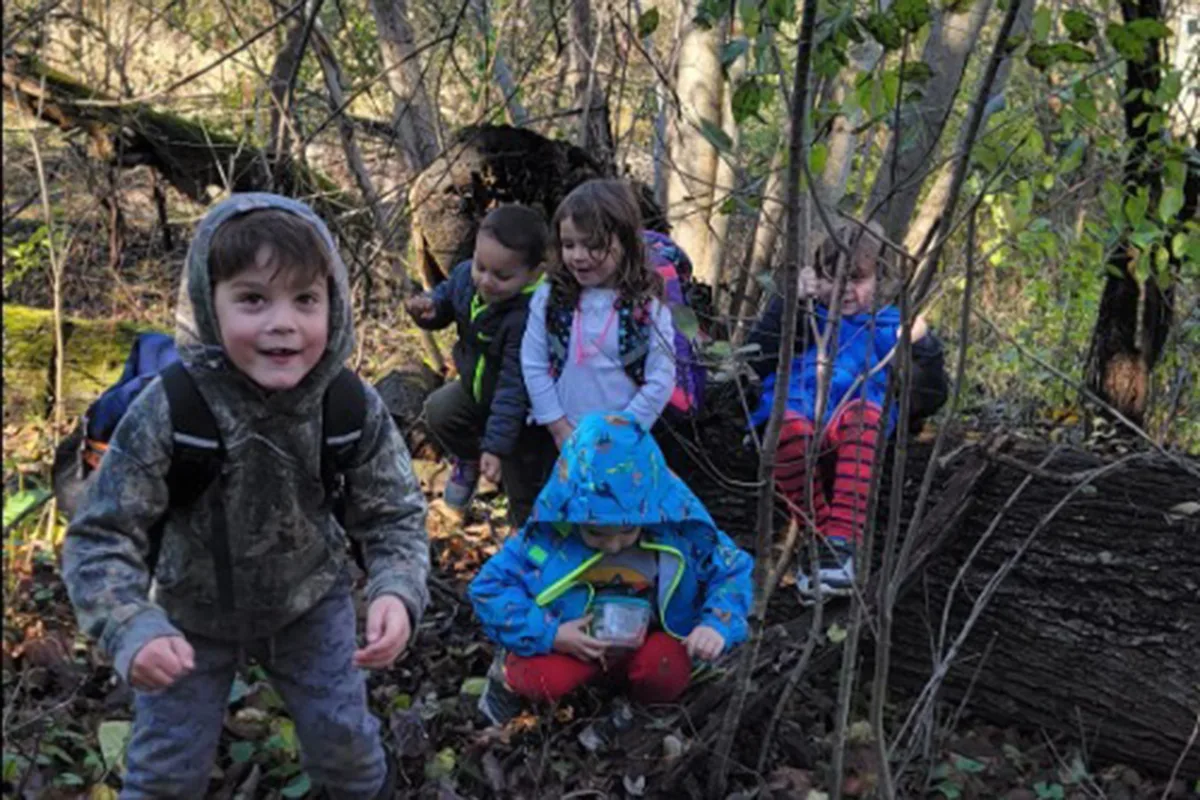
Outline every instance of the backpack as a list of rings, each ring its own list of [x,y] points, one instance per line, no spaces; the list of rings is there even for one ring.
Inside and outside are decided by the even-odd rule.
[[[114,431],[135,397],[156,378],[161,376],[168,401],[173,430],[173,455],[166,478],[170,508],[186,508],[196,501],[220,475],[224,449],[216,421],[193,378],[180,360],[173,338],[161,333],[147,333],[136,336],[120,379],[90,405],[81,423],[75,486],[56,485],[55,491],[68,515],[74,515],[74,502],[61,502],[64,497],[76,498],[79,486],[97,469]],[[344,520],[345,474],[363,429],[366,413],[366,394],[361,380],[350,370],[344,367],[326,390],[323,403],[323,442],[321,454],[322,480],[338,521]],[[233,596],[228,531],[219,523],[213,533],[212,547],[219,597],[228,599]],[[148,570],[153,574],[161,546],[164,522],[160,520],[149,532]],[[361,568],[364,562],[357,543],[352,543],[352,553]]]
[[[663,302],[674,311],[678,307],[688,308],[690,299],[687,288],[692,279],[692,264],[681,248],[667,235],[644,229],[642,235],[650,264],[662,277],[664,284]],[[701,408],[707,373],[696,355],[693,343],[683,332],[676,329],[674,347],[676,366],[676,386],[664,412],[680,418],[693,418]],[[645,364],[650,345],[649,308],[632,308],[628,303],[620,303],[618,310],[618,332],[619,348],[626,373],[638,385],[645,384]],[[569,346],[574,309],[555,307],[548,304],[546,318],[551,374],[556,377],[562,372]]]

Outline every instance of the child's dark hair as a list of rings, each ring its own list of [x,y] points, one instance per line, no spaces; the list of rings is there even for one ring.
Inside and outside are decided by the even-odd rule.
[[[505,248],[521,255],[527,267],[537,269],[544,261],[549,232],[543,215],[532,208],[517,204],[510,204],[497,207],[488,213],[480,225],[479,233],[489,235]]]
[[[266,263],[274,269],[273,275],[286,269],[290,279],[302,285],[330,275],[332,261],[327,245],[314,227],[300,216],[285,210],[268,208],[240,214],[221,224],[212,236],[208,258],[210,281],[215,283],[232,279],[242,272],[259,264],[260,253],[266,248]]]
[[[650,300],[661,297],[663,285],[661,277],[649,265],[641,234],[642,220],[637,200],[630,186],[624,180],[598,179],[585,182],[569,193],[556,210],[551,226],[552,247],[549,275],[552,286],[552,300],[557,305],[572,307],[578,302],[581,288],[574,276],[562,262],[561,239],[561,223],[568,219],[589,238],[585,244],[590,250],[607,251],[614,236],[621,249],[622,256],[617,266],[616,285],[620,299],[634,307],[641,307]]]

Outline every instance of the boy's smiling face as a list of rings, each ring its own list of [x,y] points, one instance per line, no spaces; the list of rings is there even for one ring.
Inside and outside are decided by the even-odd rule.
[[[581,539],[590,548],[612,555],[634,546],[640,539],[642,531],[639,526],[616,526],[582,525],[580,531]]]
[[[321,360],[328,342],[329,332],[329,301],[326,275],[319,275],[307,282],[297,278],[297,272],[277,263],[268,245],[260,248],[255,263],[227,280],[219,281],[214,285],[214,305],[222,346],[233,364],[264,390],[279,391],[294,388]]]

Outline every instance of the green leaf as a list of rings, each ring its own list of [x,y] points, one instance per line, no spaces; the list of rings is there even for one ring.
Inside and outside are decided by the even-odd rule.
[[[306,796],[311,790],[311,780],[307,773],[300,773],[286,786],[279,793],[286,798],[300,798]]]
[[[12,784],[16,783],[20,775],[28,765],[28,759],[16,753],[8,751],[3,751],[3,781]]]
[[[874,39],[886,50],[895,50],[900,48],[902,44],[902,32],[892,14],[876,12],[865,18],[859,20],[861,24]]]
[[[1129,27],[1118,23],[1110,23],[1106,28],[1106,37],[1117,52],[1123,59],[1137,63],[1145,61],[1148,55],[1148,43],[1146,39],[1132,31]]]
[[[67,772],[58,776],[55,781],[58,785],[67,786],[82,786],[85,782],[83,778],[74,773]]]
[[[1173,236],[1171,242],[1171,251],[1176,259],[1183,260],[1188,244],[1188,237],[1186,233],[1180,231]]]
[[[818,176],[822,174],[825,168],[828,157],[828,144],[823,141],[812,144],[809,153],[809,167],[810,171],[814,176]]]
[[[245,741],[236,741],[230,744],[229,750],[231,759],[235,763],[243,763],[247,762],[253,757],[255,750],[255,746],[253,742]]]
[[[767,17],[772,26],[778,28],[782,22],[795,20],[796,10],[795,0],[767,0],[766,5]]]
[[[49,490],[40,487],[25,489],[5,498],[3,512],[3,530],[6,532],[25,517],[34,511],[50,498],[52,494]]]
[[[1131,224],[1136,225],[1145,219],[1149,203],[1148,194],[1145,189],[1141,189],[1132,195],[1126,198],[1124,204],[1124,209],[1126,217]]]
[[[1184,198],[1183,192],[1180,188],[1172,186],[1165,189],[1161,195],[1158,212],[1159,220],[1165,223],[1173,221],[1179,212],[1183,208]]]
[[[1043,43],[1048,39],[1052,23],[1051,10],[1047,5],[1037,9],[1033,16],[1032,27],[1032,36],[1035,42]]]
[[[897,0],[894,5],[892,11],[898,24],[904,29],[911,33],[915,33],[931,20],[931,11],[928,0]]]
[[[919,62],[907,62],[904,66],[900,74],[902,79],[905,83],[913,83],[922,84],[928,81],[934,76],[934,71],[927,63]]]
[[[232,705],[238,702],[242,699],[249,693],[250,689],[249,685],[238,675],[232,683],[227,705]]]
[[[1068,63],[1079,64],[1093,63],[1096,59],[1095,55],[1088,50],[1076,44],[1062,42],[1051,45],[1051,50],[1056,60]]]
[[[731,357],[733,352],[731,343],[727,341],[713,341],[706,347],[706,353],[713,358],[722,359]]]
[[[638,38],[643,39],[652,35],[658,28],[660,21],[660,13],[656,7],[651,7],[640,15],[637,22]]]
[[[1031,66],[1040,71],[1044,71],[1054,64],[1057,60],[1052,46],[1042,43],[1035,43],[1030,45],[1025,56],[1027,63]]]
[[[1126,26],[1129,31],[1144,40],[1149,41],[1157,39],[1163,39],[1169,37],[1171,33],[1170,28],[1158,19],[1150,18],[1141,18],[1131,22]]]
[[[829,641],[834,644],[839,644],[847,638],[848,633],[844,627],[836,623],[832,623],[828,628],[826,634]]]
[[[692,340],[696,338],[699,332],[699,321],[694,311],[689,307],[682,304],[670,306],[673,319],[674,326],[677,332],[682,333],[687,339]]]
[[[487,685],[488,677],[469,677],[464,680],[460,688],[460,694],[477,697],[483,694]]]
[[[98,728],[97,736],[102,756],[108,768],[124,775],[124,755],[131,736],[131,725],[130,721],[110,720],[101,723]]]
[[[750,45],[748,40],[744,37],[737,37],[727,42],[721,47],[720,54],[720,58],[723,69],[727,69],[743,55],[749,50]]]
[[[1175,102],[1181,94],[1182,88],[1182,73],[1178,70],[1170,70],[1163,75],[1159,88],[1156,93],[1155,100],[1156,104],[1162,106],[1166,106]]]
[[[949,780],[946,780],[936,786],[937,791],[941,793],[946,800],[958,800],[962,794],[961,788]]]
[[[757,116],[762,107],[767,104],[772,96],[772,92],[755,77],[744,78],[738,82],[731,100],[731,109],[735,120],[739,125],[746,120]]]
[[[446,747],[439,752],[425,764],[425,775],[428,780],[437,780],[449,777],[455,770],[457,757],[454,748]]]
[[[967,774],[983,772],[987,766],[979,761],[961,756],[957,756],[954,762],[954,767],[958,772]]]
[[[1063,16],[1063,24],[1067,31],[1069,37],[1072,42],[1088,42],[1098,34],[1098,28],[1091,15],[1083,11],[1072,9],[1065,12]]]
[[[733,145],[732,139],[729,136],[721,127],[712,121],[707,119],[700,120],[700,133],[710,144],[720,152],[728,154],[732,151]]]

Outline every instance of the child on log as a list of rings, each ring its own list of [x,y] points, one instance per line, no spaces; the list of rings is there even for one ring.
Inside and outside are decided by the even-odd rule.
[[[392,797],[397,777],[383,748],[378,721],[368,710],[364,668],[386,669],[406,648],[427,604],[428,543],[424,527],[426,507],[404,443],[379,395],[342,366],[354,347],[348,276],[327,227],[305,204],[270,194],[236,194],[213,208],[199,225],[187,257],[178,336],[182,363],[169,367],[137,396],[123,417],[67,531],[63,554],[63,577],[83,630],[98,640],[120,676],[137,690],[122,798],[199,797],[206,793],[235,674],[251,655],[265,668],[295,722],[305,768],[316,787],[343,798]],[[323,481],[332,386],[357,386],[356,429],[335,443],[346,460],[336,497]],[[366,644],[358,647],[346,535],[361,543],[368,578]],[[201,460],[211,450],[212,480],[182,505],[171,478],[185,455]],[[211,439],[179,434],[181,424],[208,415]]]
[[[444,502],[456,511],[465,511],[475,492],[480,475],[502,485],[509,502],[509,521],[516,527],[524,522],[553,462],[555,445],[541,425],[526,426],[530,406],[521,371],[521,345],[531,298],[542,282],[542,266],[549,231],[541,213],[521,205],[505,205],[492,210],[480,224],[472,259],[457,265],[448,278],[431,292],[411,298],[405,305],[420,328],[440,329],[456,323],[458,336],[452,352],[459,378],[434,392],[425,405],[426,419],[433,434],[452,455],[454,467],[444,492]]]
[[[813,266],[802,271],[801,304],[810,296],[816,299],[813,318],[802,312],[797,325],[795,351],[774,477],[801,529],[814,530],[819,535],[817,584],[813,583],[807,558],[801,557],[796,577],[802,600],[849,595],[855,580],[855,553],[862,540],[872,466],[881,431],[886,435],[896,423],[897,403],[884,409],[889,372],[902,331],[899,308],[876,301],[881,282],[891,282],[891,261],[879,224],[843,221],[817,247]],[[772,406],[783,314],[783,297],[776,296],[756,324],[748,341],[761,347],[753,366],[764,379],[760,403],[750,416],[753,426],[765,426]],[[940,405],[946,393],[941,347],[921,316],[912,323],[913,357],[924,377],[918,377],[914,409]],[[821,417],[817,420],[819,347],[813,329],[826,337],[836,316],[836,349],[829,355],[830,381]],[[845,269],[840,296],[834,297],[837,270]],[[811,484],[813,518],[808,517]],[[818,437],[817,446],[810,454],[812,438]]]
[[[486,635],[502,649],[493,663],[478,709],[492,724],[501,724],[519,710],[521,698],[554,702],[581,686],[606,677],[625,683],[632,698],[645,703],[672,702],[688,687],[694,661],[712,661],[745,639],[752,592],[752,559],[717,528],[701,502],[667,466],[655,440],[633,413],[585,414],[564,444],[550,481],[542,491],[526,526],[483,566],[468,592]]]
[[[535,422],[546,427],[560,449],[585,413],[629,411],[646,431],[653,427],[676,390],[675,331],[670,310],[663,301],[663,278],[648,264],[639,208],[630,185],[620,180],[591,180],[577,187],[560,203],[551,226],[552,245],[547,282],[533,294],[521,352],[522,368]]]

